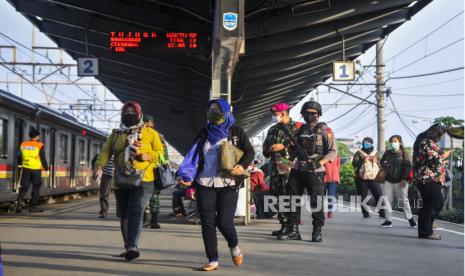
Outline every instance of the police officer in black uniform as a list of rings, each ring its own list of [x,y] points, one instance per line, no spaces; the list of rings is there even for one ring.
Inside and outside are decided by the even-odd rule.
[[[299,232],[298,226],[300,222],[300,206],[299,202],[295,197],[301,197],[306,188],[310,198],[310,205],[314,210],[317,206],[317,200],[320,200],[321,209],[316,211],[312,210],[313,225],[312,242],[322,242],[322,236],[321,231],[325,221],[323,209],[324,185],[323,180],[325,172],[324,164],[328,162],[333,162],[337,155],[336,141],[332,132],[327,127],[325,123],[318,122],[319,118],[322,114],[322,110],[321,105],[317,102],[313,100],[307,102],[302,106],[301,113],[306,123],[297,131],[293,140],[296,144],[294,147],[299,159],[295,162],[290,174],[286,189],[291,198],[291,211],[288,216],[289,227],[287,231],[277,238],[281,240],[301,240],[301,236]],[[297,206],[293,206],[292,202],[297,202]]]

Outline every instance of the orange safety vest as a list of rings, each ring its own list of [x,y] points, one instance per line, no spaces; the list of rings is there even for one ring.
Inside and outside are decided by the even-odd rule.
[[[42,164],[40,158],[40,151],[44,145],[45,144],[39,143],[41,142],[34,141],[30,140],[32,141],[26,141],[21,144],[20,147],[22,158],[22,167],[34,170],[41,170],[42,168]]]

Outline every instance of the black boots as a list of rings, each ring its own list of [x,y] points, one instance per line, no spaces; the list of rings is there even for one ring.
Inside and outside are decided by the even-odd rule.
[[[312,242],[321,242],[323,241],[321,231],[321,227],[314,226],[312,234]]]
[[[15,212],[16,213],[21,213],[22,211],[21,203],[19,200],[16,205]]]
[[[302,239],[300,234],[299,231],[298,224],[292,224],[288,225],[286,230],[283,234],[278,236],[277,238],[280,240],[300,240]]]
[[[283,223],[281,224],[281,228],[282,229],[278,230],[272,232],[272,236],[278,236],[282,235],[288,231],[287,228],[288,230],[288,225],[287,223]]]

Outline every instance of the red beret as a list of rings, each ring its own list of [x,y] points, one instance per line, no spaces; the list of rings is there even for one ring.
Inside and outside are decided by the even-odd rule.
[[[288,104],[284,103],[278,103],[276,104],[271,107],[271,111],[274,112],[278,112],[287,111],[291,108],[290,107]]]

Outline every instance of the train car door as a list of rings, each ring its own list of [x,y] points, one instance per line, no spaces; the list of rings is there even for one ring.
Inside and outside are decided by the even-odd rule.
[[[17,193],[17,188],[19,187],[20,173],[18,166],[16,166],[18,158],[19,148],[20,150],[20,145],[24,140],[25,126],[25,122],[23,119],[19,118],[15,118],[14,123],[13,149],[13,174],[12,179],[14,187],[14,189]]]
[[[56,129],[52,128],[51,127],[49,137],[50,135],[50,149],[48,159],[49,157],[50,174],[49,179],[50,177],[50,184],[52,189],[56,189]]]
[[[49,128],[47,125],[41,124],[40,127],[40,139],[41,141],[44,145],[44,149],[47,163],[48,163],[50,167],[50,157],[49,159],[50,153],[50,133]],[[48,189],[52,189],[52,184],[50,179],[50,175],[46,178],[45,173],[43,170],[42,174],[43,178],[43,187],[47,187]],[[51,168],[48,169],[51,170]]]
[[[76,160],[77,157],[76,152],[76,135],[74,134],[72,134],[71,139],[71,150],[70,169],[70,179],[71,187],[76,187],[76,169],[77,171]]]
[[[11,137],[12,137],[10,129],[9,119],[11,114],[0,110],[0,193],[5,192],[10,193],[8,192],[14,191],[15,188],[12,181],[13,157],[11,153],[11,147],[9,147]]]

